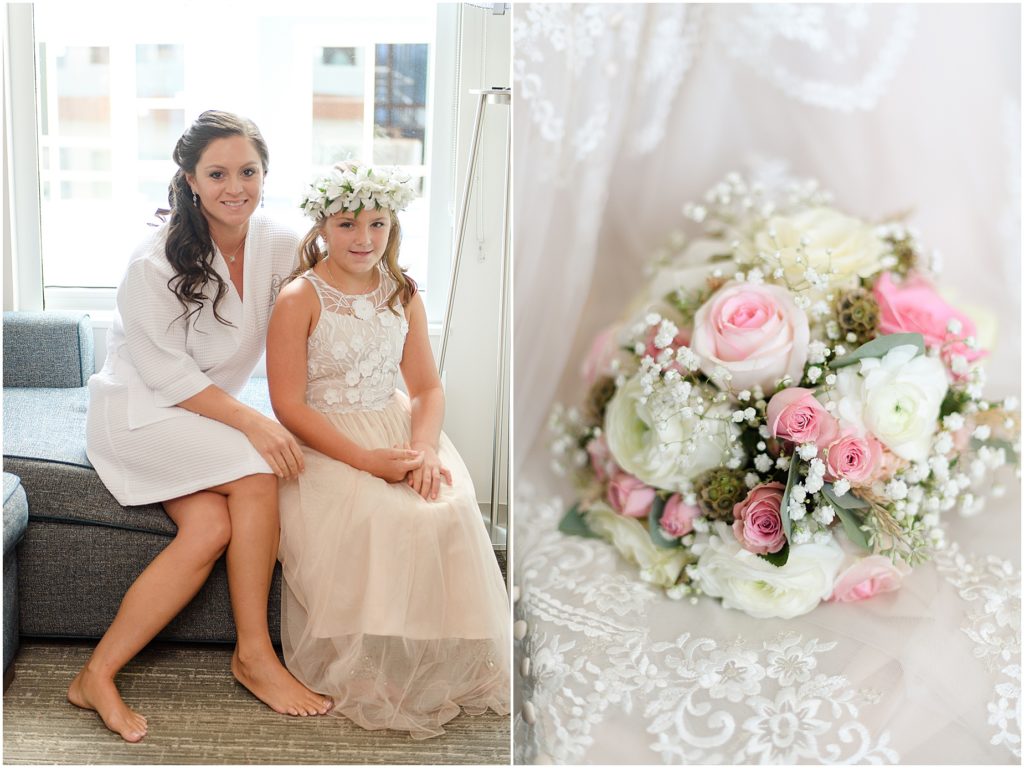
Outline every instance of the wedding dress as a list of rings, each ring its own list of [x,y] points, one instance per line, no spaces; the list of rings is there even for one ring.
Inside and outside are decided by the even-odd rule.
[[[1007,472],[1003,493],[978,517],[944,516],[950,548],[914,570],[899,592],[852,604],[826,604],[789,621],[753,619],[708,599],[675,602],[637,578],[637,569],[603,541],[561,535],[556,524],[574,500],[570,483],[552,474],[544,427],[553,403],[578,404],[585,393],[579,370],[594,335],[617,319],[648,279],[643,270],[658,250],[695,231],[682,226],[681,208],[734,169],[766,178],[814,177],[835,194],[835,206],[868,220],[904,212],[928,245],[945,255],[941,285],[959,305],[983,305],[999,325],[986,365],[991,398],[1019,393],[1020,362],[1020,9],[1008,6],[526,4],[514,6],[515,446],[514,568],[515,632],[514,760],[524,763],[1020,763],[1020,482]]]
[[[287,668],[308,688],[334,697],[334,712],[346,716],[364,728],[405,730],[415,739],[443,734],[442,725],[460,713],[509,712],[509,630],[507,592],[480,514],[470,474],[449,438],[441,433],[439,457],[452,474],[452,485],[442,483],[438,500],[426,500],[404,483],[393,484],[303,446],[305,469],[298,479],[281,483],[281,559],[285,580],[282,597],[282,642]],[[381,269],[379,284],[372,293],[353,296],[339,292],[310,271],[303,275],[315,288],[322,305],[319,321],[309,339],[307,401],[349,438],[366,449],[389,448],[410,442],[410,399],[395,387],[408,326],[400,303],[394,312],[386,305],[396,283]]]

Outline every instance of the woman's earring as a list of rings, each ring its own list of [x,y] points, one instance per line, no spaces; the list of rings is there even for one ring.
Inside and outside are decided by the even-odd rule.
[[[265,207],[265,196],[261,195],[261,201],[260,206],[261,208]]]
[[[192,196],[193,207],[198,207],[197,204],[198,199],[197,194],[193,191]]]

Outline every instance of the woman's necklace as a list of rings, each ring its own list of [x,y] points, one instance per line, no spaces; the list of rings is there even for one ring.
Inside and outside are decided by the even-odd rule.
[[[231,255],[226,254],[225,250],[218,245],[217,246],[221,253],[226,258],[229,263],[234,264],[239,253],[244,245],[247,235],[247,233],[241,240]]]

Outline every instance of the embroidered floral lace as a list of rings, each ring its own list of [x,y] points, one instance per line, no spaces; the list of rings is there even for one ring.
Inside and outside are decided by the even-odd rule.
[[[373,291],[363,295],[351,295],[340,292],[310,270],[302,275],[313,285],[320,299],[322,311],[317,325],[309,339],[307,367],[308,371],[307,402],[321,412],[342,412],[381,409],[394,393],[408,325],[401,303],[396,301],[394,314],[386,302],[396,286],[393,279],[381,269],[379,286]]]
[[[660,762],[667,764],[701,763],[892,764],[903,762],[959,762],[928,743],[963,745],[965,731],[974,726],[972,750],[986,743],[990,762],[1008,762],[1020,757],[1020,576],[1010,563],[995,557],[966,557],[954,546],[905,586],[901,597],[860,604],[825,605],[796,621],[755,620],[704,599],[695,604],[668,601],[661,592],[637,580],[613,549],[601,541],[563,536],[556,526],[566,507],[558,497],[541,498],[528,489],[517,498],[516,629],[517,676],[516,761],[525,763]],[[976,684],[976,703],[957,681],[967,676]],[[943,635],[943,627],[949,623],[970,642]],[[954,660],[958,666],[942,672],[932,666]],[[941,713],[943,727],[920,720]],[[946,723],[950,710],[965,722]],[[937,651],[942,642],[957,650]]]

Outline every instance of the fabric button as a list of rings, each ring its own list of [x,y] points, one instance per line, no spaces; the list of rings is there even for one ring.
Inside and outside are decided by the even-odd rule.
[[[533,725],[536,720],[536,712],[533,703],[528,701],[523,704],[522,711],[522,715],[524,719],[528,724]]]

